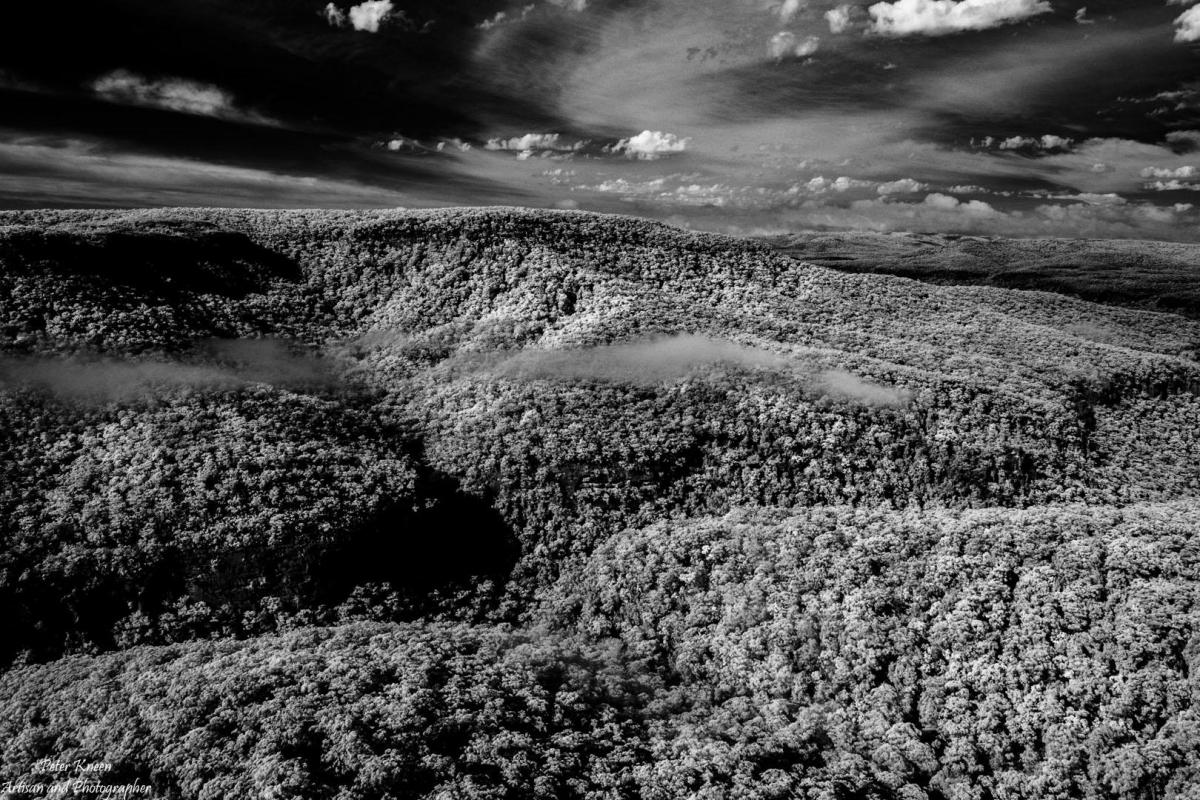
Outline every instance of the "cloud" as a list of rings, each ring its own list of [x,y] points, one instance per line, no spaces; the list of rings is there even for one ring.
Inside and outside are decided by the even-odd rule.
[[[971,30],[982,30],[1026,19],[1053,10],[1046,0],[922,0],[895,0],[895,2],[879,2],[867,8],[871,18],[870,33],[886,36],[925,35],[942,35]]]
[[[322,11],[322,15],[331,27],[344,27],[349,23],[346,15],[334,2],[329,2]]]
[[[886,182],[879,184],[876,189],[877,193],[881,195],[912,194],[928,189],[927,185],[910,178],[903,178],[894,181]]]
[[[1174,168],[1149,167],[1142,170],[1140,174],[1144,178],[1150,178],[1157,179],[1144,184],[1143,188],[1149,191],[1174,191],[1197,190],[1200,179],[1200,169],[1192,165],[1185,165]]]
[[[818,51],[820,43],[820,37],[816,36],[809,36],[797,42],[794,52],[797,57],[805,57],[813,55]]]
[[[1048,152],[1033,160],[1023,158],[1021,166],[1027,175],[1040,177],[1059,186],[1092,193],[1132,193],[1140,190],[1146,178],[1174,179],[1187,176],[1195,161],[1195,156],[1180,152],[1186,142],[1178,138],[1157,144],[1124,139],[1089,139],[1072,144],[1069,150]]]
[[[1187,165],[1174,168],[1166,168],[1150,167],[1146,168],[1141,171],[1141,176],[1147,178],[1174,179],[1187,179],[1200,177],[1200,169],[1192,165]]]
[[[1189,152],[1200,149],[1200,131],[1194,130],[1184,130],[1180,131],[1167,132],[1165,140],[1170,144],[1181,150]]]
[[[350,27],[358,31],[377,33],[386,26],[412,33],[428,33],[434,25],[434,20],[429,20],[421,24],[409,18],[403,10],[396,9],[390,0],[368,0],[350,8],[348,14],[333,2],[327,4],[321,13],[331,27],[340,28]],[[508,15],[504,12],[499,12],[495,17],[476,26],[477,28],[488,29],[505,21]]]
[[[1176,30],[1174,40],[1177,42],[1184,43],[1200,41],[1200,5],[1191,8],[1181,14],[1175,21]]]
[[[1143,239],[1195,241],[1200,237],[1196,209],[1187,203],[1160,205],[1145,203],[1098,204],[1080,201],[1088,198],[1075,196],[1058,203],[1047,203],[1022,210],[1005,211],[977,201],[964,202],[938,192],[921,202],[899,202],[889,197],[855,201],[847,207],[806,206],[779,213],[774,227],[759,224],[752,232],[759,234],[792,232],[798,229],[818,229],[962,233],[1020,237],[1061,237]]]
[[[785,23],[789,22],[802,10],[807,6],[806,0],[784,0],[779,10],[780,20]]]
[[[768,54],[775,59],[781,59],[794,56],[801,58],[811,56],[818,51],[820,44],[820,38],[816,36],[809,36],[799,41],[792,32],[783,31],[775,34],[768,42]]]
[[[550,3],[569,11],[577,12],[582,12],[586,10],[588,6],[588,0],[549,0]]]
[[[809,180],[804,186],[807,191],[814,194],[822,194],[831,191],[842,193],[856,189],[865,189],[873,187],[874,183],[870,181],[851,178],[846,176],[840,176],[832,181],[821,176],[817,176]]]
[[[1071,139],[1047,133],[1039,138],[1015,136],[1000,140],[997,145],[1000,150],[1044,150],[1048,151],[1069,149],[1073,143]],[[982,142],[984,147],[989,147],[997,141],[992,137],[986,137]]]
[[[998,148],[1004,150],[1013,150],[1025,147],[1032,147],[1037,145],[1036,140],[1026,137],[1014,136],[1000,141]]]
[[[536,4],[528,4],[520,9],[519,15],[515,13],[511,14],[506,11],[498,11],[494,16],[479,23],[475,27],[481,30],[489,30],[499,26],[521,21],[527,18],[536,8]]]
[[[520,137],[504,138],[495,138],[488,140],[484,146],[488,150],[523,151],[569,151],[581,149],[583,142],[577,142],[569,144],[564,141],[558,133],[528,133]]]
[[[1050,150],[1055,149],[1066,149],[1072,146],[1073,140],[1055,135],[1048,134],[1042,136],[1040,140],[1040,145],[1042,149]]]
[[[97,207],[186,206],[303,207],[384,207],[414,204],[414,195],[346,180],[281,173],[262,169],[128,152],[113,152],[103,143],[78,140],[56,141],[21,139],[6,141],[0,136],[0,175],[19,175],[21,180],[0,180],[0,204],[9,207],[60,205]]]
[[[380,27],[392,16],[394,9],[391,0],[367,0],[361,4],[351,7],[349,11],[349,19],[352,27],[356,30],[374,33],[379,31]]]
[[[850,27],[851,21],[851,14],[854,7],[849,5],[840,5],[824,13],[825,18],[828,22],[831,33],[838,34],[845,32]]]
[[[1144,188],[1150,191],[1171,191],[1194,190],[1197,188],[1197,184],[1176,180],[1171,180],[1165,181],[1160,180],[1146,183]]]
[[[90,86],[97,95],[110,102],[156,108],[189,114],[263,123],[271,122],[264,117],[238,108],[229,93],[213,85],[177,78],[150,79],[123,69],[118,69],[94,80]]]
[[[940,211],[947,211],[965,214],[974,217],[992,217],[1001,214],[994,207],[985,202],[977,200],[961,201],[954,197],[939,193],[930,193],[924,199],[924,204]]]
[[[646,160],[651,160],[672,154],[683,152],[691,140],[687,138],[680,138],[674,134],[659,131],[645,130],[635,136],[621,140],[611,147],[614,152],[622,152],[631,157]]]
[[[1064,196],[1056,198],[1076,201],[1086,203],[1090,205],[1109,206],[1125,205],[1128,201],[1116,193],[1093,193],[1085,192],[1074,195]]]

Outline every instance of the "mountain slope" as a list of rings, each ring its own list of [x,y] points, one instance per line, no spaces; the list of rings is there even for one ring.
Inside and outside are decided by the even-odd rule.
[[[1200,485],[1200,322],[1178,315],[1099,305],[1054,294],[851,274],[797,261],[758,244],[629,219],[568,212],[466,211],[286,212],[193,210],[0,213],[0,517],[3,539],[0,612],[17,621],[0,693],[21,710],[3,730],[6,778],[26,777],[36,757],[111,757],[166,797],[224,796],[276,787],[303,797],[607,797],[944,796],[1112,797],[1184,791],[1197,762],[1188,742],[1196,576],[1190,538]],[[212,684],[245,700],[218,713]],[[125,736],[116,719],[132,713],[147,721]],[[235,749],[216,743],[225,730],[244,732]],[[1094,693],[1074,696],[1082,674]]]

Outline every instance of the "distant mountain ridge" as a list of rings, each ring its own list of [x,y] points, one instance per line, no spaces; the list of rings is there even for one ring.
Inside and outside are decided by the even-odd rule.
[[[761,240],[783,253],[801,260],[848,272],[897,275],[939,284],[976,285],[1057,292],[1100,303],[1180,314],[1200,319],[1200,244],[1158,241],[1078,239],[1018,239],[962,235],[819,232],[766,237]]]

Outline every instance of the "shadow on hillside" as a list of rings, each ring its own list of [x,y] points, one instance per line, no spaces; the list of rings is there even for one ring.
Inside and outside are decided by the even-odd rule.
[[[31,269],[45,269],[76,276],[95,276],[127,287],[170,295],[191,291],[237,297],[265,289],[273,279],[297,280],[301,271],[291,259],[251,241],[245,234],[178,220],[137,227],[76,231],[23,229],[10,232],[0,242],[0,263]]]
[[[441,473],[431,472],[419,479],[416,495],[424,500],[419,508],[397,507],[383,509],[352,537],[328,565],[326,587],[336,596],[365,583],[385,583],[413,598],[419,598],[431,592],[471,589],[484,580],[501,584],[512,571],[520,555],[520,545],[515,534],[496,510],[483,499],[462,491],[456,480]]]

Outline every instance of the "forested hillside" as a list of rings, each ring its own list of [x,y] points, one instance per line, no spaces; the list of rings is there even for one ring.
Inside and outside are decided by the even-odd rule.
[[[3,654],[0,780],[31,781],[39,758],[111,761],[110,785],[141,781],[162,797],[495,798],[898,798],[1187,797],[1200,783],[1198,549],[1193,540],[1200,503],[1200,321],[1051,294],[846,273],[794,260],[762,244],[684,232],[638,219],[492,208],[428,212],[270,212],[198,210],[0,213],[0,614],[13,621]]]

